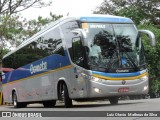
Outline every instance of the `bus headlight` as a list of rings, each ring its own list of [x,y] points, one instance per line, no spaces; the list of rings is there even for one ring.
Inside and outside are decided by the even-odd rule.
[[[101,89],[98,88],[94,88],[94,91],[97,93],[101,93]]]
[[[143,87],[145,88],[142,90],[146,91],[148,89],[148,85]]]
[[[148,80],[148,76],[142,76],[144,77],[140,78],[141,80],[146,81]]]

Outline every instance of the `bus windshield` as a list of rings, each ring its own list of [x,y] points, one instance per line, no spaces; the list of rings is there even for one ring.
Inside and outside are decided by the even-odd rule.
[[[134,71],[138,70],[139,67],[145,65],[145,62],[144,49],[139,36],[138,33],[137,29],[135,28],[134,24],[118,24],[98,23],[82,23],[82,27],[86,30],[87,34],[87,39],[86,37],[87,42],[87,46],[88,50],[86,51],[88,60],[88,64],[92,70],[102,70],[102,71],[107,69],[111,72],[118,69],[126,69],[125,73],[126,72],[130,72],[126,70],[129,69]]]

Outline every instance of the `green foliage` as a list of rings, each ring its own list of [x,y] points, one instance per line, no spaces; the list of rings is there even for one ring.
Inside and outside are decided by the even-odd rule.
[[[4,49],[3,52],[2,56],[8,53],[9,52],[11,51],[8,49]]]
[[[21,30],[20,31],[21,23],[20,21],[17,21],[19,17],[18,15],[13,15],[15,16],[1,16],[2,22],[0,29],[1,38],[2,37],[6,39],[6,40],[11,39],[13,39],[13,35],[11,34],[19,34]]]
[[[146,58],[148,65],[149,73],[150,77],[151,89],[150,93],[154,94],[158,91],[160,91],[160,59],[159,61],[160,55],[160,29],[156,26],[152,24],[147,24],[143,25],[139,25],[138,28],[141,29],[147,29],[151,31],[155,34],[156,44],[156,46],[154,48],[150,46],[150,44],[148,39],[149,38],[145,36],[142,38],[144,46],[145,46],[145,52]]]
[[[20,43],[23,41],[19,40],[24,36],[24,33],[26,33],[26,29],[24,29],[23,22],[24,21],[21,21],[18,14],[19,12],[27,9],[31,7],[42,7],[51,5],[53,3],[50,1],[45,1],[45,2],[42,0],[9,0],[0,0],[0,60],[6,51],[3,51],[7,48],[8,50],[8,41],[12,45],[18,46],[14,44]]]
[[[26,35],[24,36],[28,36],[25,38],[28,38],[32,36],[43,28],[48,24],[53,21],[55,21],[60,18],[64,16],[60,15],[57,15],[53,14],[50,12],[50,17],[48,18],[44,18],[41,16],[39,16],[37,20],[33,19],[33,20],[26,21],[25,26],[26,24],[27,28],[25,31],[22,32]]]
[[[148,37],[144,37],[143,40],[143,41],[145,48],[146,57],[147,61],[150,74],[151,78],[155,78],[159,76],[160,76],[160,72],[156,72],[159,71],[160,71],[160,60],[159,62],[160,54],[160,48],[159,50],[160,46],[160,29],[155,26],[151,24],[149,25],[139,25],[138,28],[141,29],[147,29],[151,31],[155,34],[156,44],[155,48],[151,47],[149,42]]]
[[[156,80],[155,79],[152,83],[151,89],[154,94],[158,93],[160,90],[160,79]]]
[[[146,15],[141,12],[139,11],[141,10],[134,8],[136,7],[130,6],[132,7],[126,8],[121,9],[115,13],[117,14],[115,15],[127,17],[132,19],[134,23],[138,25],[139,24],[140,24],[143,19],[145,19],[146,16],[144,16]]]
[[[19,15],[4,16],[0,16],[2,17],[2,24],[0,26],[0,33],[1,41],[3,38],[4,43],[3,47],[7,47],[7,44],[5,44],[7,41],[11,43],[12,46],[17,46],[23,42],[25,40],[29,38],[35,34],[43,28],[49,23],[58,19],[63,16],[59,15],[58,16],[51,13],[49,18],[44,18],[40,16],[36,19],[38,20],[35,19],[27,21],[27,20]]]
[[[49,1],[47,0],[47,2],[45,1],[44,3],[44,0],[0,0],[0,14],[3,15],[11,15],[27,9],[31,7],[39,7],[39,8],[48,6],[52,4],[52,1]]]
[[[94,13],[107,14],[119,15],[124,16],[131,18],[137,24],[138,24],[145,21],[148,22],[152,23],[156,25],[158,25],[160,24],[160,20],[159,18],[160,14],[160,10],[159,5],[160,7],[160,1],[158,0],[125,0],[104,0],[102,4],[94,11]]]

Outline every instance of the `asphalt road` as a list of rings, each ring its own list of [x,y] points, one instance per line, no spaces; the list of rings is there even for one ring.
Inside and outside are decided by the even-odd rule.
[[[7,105],[0,106],[0,111],[2,111],[0,114],[2,114],[2,112],[7,111],[11,112],[12,116],[12,118],[4,117],[0,118],[0,120],[18,120],[23,119],[23,120],[27,119],[32,120],[59,120],[118,120],[116,119],[125,120],[160,120],[160,99],[142,99],[140,100],[129,100],[119,101],[119,105],[112,105],[107,101],[86,102],[74,102],[73,107],[71,108],[64,108],[62,103],[57,103],[57,105],[53,108],[44,108],[43,105],[39,104],[31,104],[27,106],[27,108],[14,109],[13,106],[5,106]],[[18,117],[15,115],[24,116],[22,117],[29,116],[31,117],[29,118],[24,118]],[[35,118],[30,116],[35,116],[33,115],[37,116],[36,115],[40,117],[42,116],[42,118]],[[43,117],[45,116],[52,116],[50,117]],[[129,117],[127,116],[132,115]],[[156,116],[159,115],[159,117]],[[31,114],[34,113],[36,114]],[[70,117],[73,116],[75,117]]]

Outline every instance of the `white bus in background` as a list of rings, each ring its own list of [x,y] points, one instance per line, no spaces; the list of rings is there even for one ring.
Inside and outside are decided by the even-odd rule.
[[[13,70],[4,74],[2,77],[3,91],[3,96],[4,102],[14,103],[13,104],[15,108],[24,107],[31,103],[42,103],[46,107],[51,107],[55,105],[57,100],[63,100],[65,107],[72,107],[72,100],[83,101],[87,100],[104,99],[108,98],[111,104],[117,104],[120,96],[137,95],[148,94],[148,71],[146,65],[146,60],[144,54],[144,48],[141,39],[141,33],[148,34],[153,47],[155,44],[154,35],[152,32],[145,30],[138,31],[133,22],[133,21],[128,18],[116,16],[104,15],[89,15],[91,16],[68,17],[62,18],[50,24],[47,28],[43,29],[17,48],[16,50],[12,51],[3,57],[3,67],[8,68],[12,68]],[[89,55],[90,49],[93,45],[95,40],[99,40],[98,46],[99,46],[102,57],[95,60]],[[52,43],[57,47],[41,49],[38,44],[43,44],[37,41],[42,38],[50,47]],[[53,41],[54,42],[47,42],[47,40]]]

